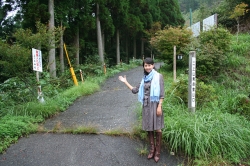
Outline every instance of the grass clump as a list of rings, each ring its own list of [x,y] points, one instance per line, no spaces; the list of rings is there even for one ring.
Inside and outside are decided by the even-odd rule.
[[[62,133],[66,133],[79,134],[98,134],[98,129],[94,126],[79,126],[75,128],[67,128],[62,130]]]
[[[109,130],[104,132],[103,134],[110,136],[130,136],[130,133],[126,132],[122,129],[112,129],[114,130]]]
[[[148,150],[147,146],[143,146],[141,147],[136,149],[138,153],[140,156],[144,156],[148,155]]]

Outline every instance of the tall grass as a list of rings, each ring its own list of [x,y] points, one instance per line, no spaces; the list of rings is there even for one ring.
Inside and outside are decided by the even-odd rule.
[[[250,36],[247,32],[246,34],[239,34],[238,37],[238,42],[237,40],[237,36],[233,36],[233,41],[231,45],[231,50],[233,51],[234,55],[243,56],[249,56],[250,50],[249,36]]]
[[[45,96],[45,101],[44,103],[34,102],[25,103],[21,105],[17,105],[13,107],[12,106],[12,111],[8,111],[7,115],[17,116],[21,116],[19,115],[38,117],[38,116],[44,118],[44,119],[49,117],[60,111],[64,111],[69,105],[79,97],[85,95],[87,95],[99,90],[99,85],[96,83],[88,81],[83,82],[85,83],[81,83],[77,86],[73,86],[72,88],[68,89],[61,93],[51,98],[46,98]]]
[[[241,158],[245,158],[250,154],[249,150],[250,144],[249,140],[250,138],[250,122],[243,118],[238,116],[220,112],[219,110],[212,110],[208,108],[204,110],[199,110],[194,114],[182,109],[175,109],[171,108],[171,110],[165,107],[166,112],[168,116],[165,117],[166,127],[163,131],[163,135],[164,141],[168,144],[171,151],[184,153],[186,156],[198,158],[211,158],[216,156],[220,156],[224,158],[235,162],[239,162]]]

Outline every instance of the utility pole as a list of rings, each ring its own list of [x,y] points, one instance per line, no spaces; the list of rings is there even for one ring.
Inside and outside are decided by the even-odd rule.
[[[190,28],[192,25],[192,9],[190,7]]]

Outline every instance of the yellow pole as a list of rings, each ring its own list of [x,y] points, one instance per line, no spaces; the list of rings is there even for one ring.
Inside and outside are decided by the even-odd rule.
[[[68,61],[68,62],[70,66],[70,70],[72,77],[73,80],[75,85],[79,85],[78,84],[75,73],[72,66],[71,65],[68,54],[65,43],[64,42],[64,47],[65,51]]]
[[[65,43],[64,42],[64,47],[67,59],[70,66],[71,68],[71,65],[68,54]]]

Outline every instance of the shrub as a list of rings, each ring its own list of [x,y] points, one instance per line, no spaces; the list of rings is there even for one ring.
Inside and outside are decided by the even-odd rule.
[[[204,81],[211,77],[212,76],[216,76],[220,74],[223,70],[222,69],[223,65],[225,65],[225,60],[227,56],[228,51],[229,53],[232,36],[229,32],[228,30],[221,28],[218,28],[214,29],[210,29],[212,30],[202,32],[199,37],[200,45],[200,46],[197,50],[197,77]]]
[[[196,89],[196,96],[197,106],[203,106],[210,102],[215,100],[217,98],[215,94],[215,90],[212,85],[207,85],[203,82],[197,80]],[[181,101],[185,103],[186,105],[188,102],[188,76],[186,75],[181,75],[180,79],[177,81],[172,83],[171,88],[170,88],[172,92],[167,92],[169,93],[173,93],[173,94],[175,98],[172,98],[176,101]]]
[[[230,46],[232,38],[232,36],[229,31],[223,28],[215,28],[207,31],[201,32],[199,38],[201,46],[202,45],[209,43],[212,45],[216,46],[218,50],[222,51],[223,54],[225,54],[230,51]]]
[[[161,58],[168,61],[170,65],[171,63],[172,65],[173,57],[173,47],[176,46],[176,50],[177,54],[179,54],[182,47],[184,47],[191,42],[191,39],[192,33],[190,29],[178,27],[167,27],[163,30],[157,31],[155,37],[152,37],[150,43],[160,52],[162,53]]]
[[[235,103],[236,101],[235,108],[234,106],[231,110],[231,113],[235,114],[239,114],[245,117],[250,120],[250,98],[247,96],[243,94],[239,94],[236,96]]]
[[[208,43],[202,45],[199,51],[197,51],[196,66],[196,70],[197,78],[201,79],[201,80],[205,81],[213,76],[215,76],[219,75],[220,72],[223,65],[225,61],[226,56],[224,55],[222,51],[220,51],[217,47],[210,43]]]

